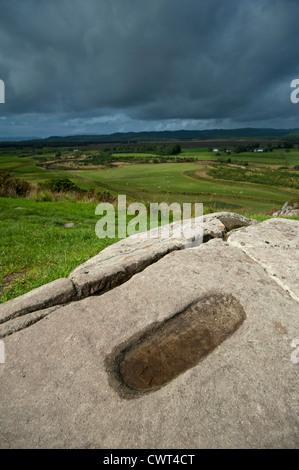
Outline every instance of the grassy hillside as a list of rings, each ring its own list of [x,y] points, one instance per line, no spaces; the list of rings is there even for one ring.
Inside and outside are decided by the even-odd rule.
[[[118,239],[98,239],[95,234],[95,225],[98,219],[95,213],[95,207],[102,197],[112,203],[118,194],[126,194],[128,202],[139,201],[146,203],[155,202],[200,202],[204,204],[204,212],[228,210],[261,220],[265,219],[269,211],[281,208],[284,203],[299,196],[299,148],[276,148],[266,153],[260,153],[221,148],[217,153],[210,148],[183,148],[177,155],[165,155],[165,148],[132,149],[118,146],[114,148],[83,149],[58,147],[38,148],[0,148],[0,169],[9,173],[15,189],[15,181],[29,182],[28,198],[8,197],[10,192],[1,191],[1,177],[0,182],[0,197],[1,224],[0,229],[0,302],[8,300],[55,279],[67,276],[78,265]],[[82,192],[72,193],[58,193],[49,188],[53,181],[67,178]],[[73,227],[64,227],[65,223],[75,223]]]
[[[99,217],[95,216],[95,204],[74,202],[37,202],[31,199],[19,198],[0,198],[1,225],[0,230],[0,301],[3,302],[58,278],[67,276],[76,266],[93,256],[110,244],[117,241],[109,238],[103,239],[97,238],[95,234],[95,224]],[[76,223],[73,227],[65,227],[64,223]]]
[[[278,208],[286,201],[296,197],[299,193],[299,150],[295,148],[289,149],[278,148],[266,153],[243,152],[237,153],[230,149],[229,153],[222,149],[215,153],[206,148],[183,148],[179,155],[160,155],[149,152],[120,152],[118,145],[115,152],[111,149],[102,150],[54,149],[45,148],[41,150],[25,149],[16,151],[4,149],[0,150],[0,169],[6,170],[13,176],[35,184],[45,183],[54,179],[66,177],[83,190],[109,191],[112,195],[125,194],[135,200],[164,202],[201,202],[212,210],[231,209],[241,213],[264,213]]]
[[[39,202],[26,198],[0,198],[1,223],[0,228],[0,303],[6,301],[56,279],[68,276],[74,268],[96,254],[110,244],[115,243],[119,239],[98,239],[95,234],[95,226],[100,217],[95,215],[96,203],[80,202]],[[265,220],[270,217],[259,214],[246,214],[260,220]],[[73,223],[77,225],[70,227],[64,227],[65,223]]]

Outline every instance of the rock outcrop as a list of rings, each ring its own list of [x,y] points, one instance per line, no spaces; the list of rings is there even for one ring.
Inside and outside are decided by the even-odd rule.
[[[68,278],[59,279],[31,291],[17,298],[0,305],[0,338],[32,324],[53,311],[60,305],[92,295],[98,295],[108,291],[130,279],[134,275],[160,259],[170,252],[196,246],[213,238],[223,238],[229,230],[258,223],[256,220],[246,218],[237,214],[225,212],[221,212],[207,215],[196,219],[193,227],[186,226],[174,223],[168,226],[131,236],[112,245],[76,268]],[[170,238],[168,228],[173,231]],[[177,227],[183,230],[178,232]]]
[[[273,217],[290,217],[299,216],[299,198],[296,198],[292,200],[285,203],[281,209],[277,211],[272,214]]]
[[[148,234],[141,234],[124,240],[110,247],[74,270],[68,280],[56,281],[60,289],[53,302],[49,300],[54,284],[42,287],[45,302],[38,302],[37,292],[33,292],[0,306],[0,329],[5,349],[5,362],[0,365],[0,448],[198,449],[203,448],[297,448],[299,443],[298,422],[298,363],[294,345],[299,334],[298,231],[299,221],[275,218],[260,223],[229,213],[205,215],[203,232],[198,223],[198,231],[179,239],[148,239]],[[31,297],[35,306],[28,309]]]

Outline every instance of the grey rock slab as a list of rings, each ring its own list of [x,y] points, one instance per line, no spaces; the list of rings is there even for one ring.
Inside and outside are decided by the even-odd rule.
[[[204,216],[204,221],[205,219],[207,226],[207,230],[208,228],[208,223],[215,218],[216,218],[222,222],[227,230],[231,230],[239,228],[245,226],[254,225],[259,223],[257,220],[253,219],[247,218],[239,214],[228,212],[217,212],[219,213],[210,214],[206,216]]]
[[[4,322],[0,324],[0,339],[12,334],[20,330],[27,328],[36,322],[40,320],[46,316],[54,311],[54,310],[59,307],[55,306],[53,307],[45,308],[41,310],[34,311],[14,318]]]
[[[291,361],[292,342],[298,335],[298,304],[254,261],[242,251],[218,238],[196,247],[172,252],[134,276],[124,284],[100,296],[92,296],[61,307],[30,327],[4,338],[5,352],[5,363],[0,365],[0,448],[90,448],[113,449],[276,448],[297,448],[299,444],[298,419],[298,365]],[[114,349],[140,335],[143,331],[184,311],[191,303],[221,295],[232,296],[241,304],[246,316],[241,326],[195,366],[187,370],[159,389],[130,400],[121,397],[113,386],[105,362]]]
[[[63,227],[69,228],[77,226],[77,224],[75,223],[66,223],[62,225],[65,226]]]
[[[259,224],[228,233],[227,240],[230,245],[240,248],[249,256],[263,267],[268,274],[296,300],[299,301],[299,272],[298,268],[299,264],[299,221],[286,219],[270,219]]]
[[[76,292],[73,284],[71,280],[66,278],[62,278],[46,284],[16,298],[0,304],[0,324],[19,316],[42,309],[71,301],[76,297]]]
[[[135,234],[108,247],[95,256],[73,270],[70,276],[76,287],[79,299],[95,293],[103,293],[125,282],[134,274],[141,271],[170,252],[199,245],[204,241],[214,238],[221,238],[230,229],[257,223],[255,220],[246,218],[237,214],[226,212],[220,212],[196,218],[192,222],[188,220],[182,222],[177,222],[141,233]]]
[[[156,262],[162,257],[174,250],[182,249],[183,245],[180,241],[173,239],[161,241],[158,243],[146,240],[136,240],[135,243],[129,244],[133,240],[126,239],[105,249],[97,255],[78,267],[69,275],[76,288],[78,298],[83,298],[96,293],[103,293],[125,282],[136,273],[143,270],[149,265]]]
[[[287,217],[298,216],[299,214],[299,197],[287,202],[283,205],[282,209],[277,211],[273,213],[273,217]]]
[[[0,324],[19,316],[53,306],[98,293],[103,293],[125,282],[136,273],[141,271],[170,252],[198,245],[211,238],[223,237],[228,229],[251,224],[257,222],[234,213],[220,212],[193,219],[192,226],[190,221],[183,221],[183,223],[173,223],[163,227],[134,235],[106,248],[97,255],[79,266],[71,273],[68,279],[59,279],[31,291],[10,301],[0,304]],[[26,322],[19,322],[17,325],[26,324]],[[4,331],[10,331],[7,326]]]

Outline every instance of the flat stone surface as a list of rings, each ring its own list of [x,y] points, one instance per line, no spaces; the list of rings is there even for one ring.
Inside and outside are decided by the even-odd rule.
[[[299,221],[284,219],[270,219],[260,224],[248,227],[229,233],[227,239],[228,243],[242,250],[263,267],[270,276],[287,291],[295,300],[299,301]]]
[[[139,392],[148,393],[156,390],[190,368],[195,366],[218,346],[222,342],[241,326],[246,316],[243,308],[233,295],[214,294],[205,296],[194,302],[181,312],[162,322],[156,322],[140,335],[135,336],[120,346],[106,359],[107,373],[114,378],[111,382],[121,397],[132,398],[139,396]]]
[[[298,335],[298,303],[268,275],[264,268],[240,249],[217,238],[194,248],[173,251],[120,286],[100,296],[93,296],[61,307],[29,327],[4,338],[5,350],[5,363],[0,365],[0,448],[91,448],[114,449],[271,448],[297,448],[299,444],[298,419],[298,365],[291,361],[292,342]],[[106,360],[113,350],[155,324],[165,321],[187,308],[190,304],[208,296],[212,298],[223,295],[234,297],[244,310],[246,317],[241,326],[196,365],[181,373],[159,389],[150,393],[142,393],[133,399],[122,398],[111,385],[111,378],[106,369]]]

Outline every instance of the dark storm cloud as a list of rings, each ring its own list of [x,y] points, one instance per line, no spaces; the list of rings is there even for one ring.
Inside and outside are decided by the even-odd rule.
[[[116,129],[119,124],[153,121],[156,127],[161,120],[168,120],[183,128],[184,122],[229,123],[233,126],[249,124],[287,127],[295,124],[299,109],[290,102],[290,83],[293,78],[299,78],[298,31],[299,2],[294,0],[148,0],[0,0],[0,76],[6,84],[6,104],[0,108],[1,117],[9,123],[15,118],[15,125],[23,114],[30,123],[39,117],[41,127],[51,123],[56,116],[57,121],[65,123],[65,130],[72,130],[72,123],[82,127],[87,121],[103,127],[110,120]]]

